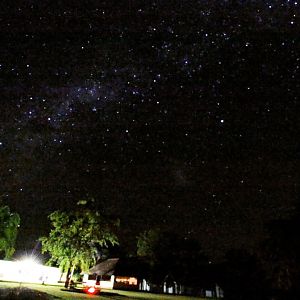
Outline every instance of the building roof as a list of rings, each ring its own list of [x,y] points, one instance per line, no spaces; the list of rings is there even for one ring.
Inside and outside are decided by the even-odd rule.
[[[88,271],[92,274],[94,274],[95,273],[99,275],[113,275],[115,271],[117,263],[118,263],[119,259],[120,258],[110,258],[112,259],[108,259],[97,264]]]
[[[128,276],[139,277],[143,277],[148,273],[148,269],[147,264],[146,264],[142,261],[136,258],[128,258],[124,259],[116,258],[111,258],[104,261],[100,262],[90,269],[89,272],[90,274],[107,275]]]

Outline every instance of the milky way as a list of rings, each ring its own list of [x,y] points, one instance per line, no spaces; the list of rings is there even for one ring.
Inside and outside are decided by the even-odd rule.
[[[182,233],[209,236],[233,227],[232,241],[235,236],[256,235],[262,221],[284,216],[293,209],[299,177],[297,167],[299,157],[298,128],[300,47],[299,38],[299,5],[297,1],[154,1],[144,4],[133,1],[123,2],[75,1],[70,7],[32,0],[23,5],[4,6],[1,13],[1,111],[0,137],[1,161],[1,195],[3,200],[23,215],[24,231],[33,239],[40,234],[31,221],[42,212],[43,217],[56,208],[70,209],[80,198],[95,198],[100,210],[118,216],[130,227],[160,225],[175,229],[180,221]],[[255,224],[252,231],[242,225]],[[39,223],[41,228],[46,228],[43,219]]]

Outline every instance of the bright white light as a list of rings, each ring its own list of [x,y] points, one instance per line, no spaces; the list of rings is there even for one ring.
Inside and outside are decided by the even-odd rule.
[[[90,287],[88,290],[88,292],[92,294],[95,293],[96,289],[94,287]]]
[[[38,260],[32,257],[25,257],[23,258],[17,262],[18,271],[19,279],[20,283],[22,281],[28,282],[32,281],[35,277],[41,265],[38,262]]]
[[[26,257],[18,261],[19,265],[23,267],[24,268],[34,268],[38,266],[40,264],[38,260],[32,257]]]
[[[17,261],[8,261],[0,260],[1,280],[6,281],[28,282],[41,283],[43,282],[48,283],[57,283],[60,278],[60,270],[57,268],[45,266],[39,263],[38,259],[33,257],[25,257]]]

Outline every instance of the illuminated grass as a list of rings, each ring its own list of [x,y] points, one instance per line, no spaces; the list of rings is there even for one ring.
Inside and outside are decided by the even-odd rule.
[[[54,297],[50,299],[61,299],[65,300],[80,299],[116,300],[176,300],[200,300],[203,298],[181,296],[161,295],[148,293],[138,292],[134,292],[115,290],[103,290],[100,295],[88,295],[83,293],[64,291],[62,285],[53,286],[55,285],[46,285],[34,284],[22,283],[21,287],[24,287],[42,292]],[[19,283],[4,282],[0,282],[0,289],[5,288],[18,288],[20,285]]]

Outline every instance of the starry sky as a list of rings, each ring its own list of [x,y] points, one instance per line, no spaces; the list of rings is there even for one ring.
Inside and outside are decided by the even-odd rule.
[[[263,228],[268,221],[288,216],[293,210],[298,197],[299,173],[299,139],[300,51],[300,1],[227,1],[223,0],[99,1],[47,1],[27,0],[0,3],[0,40],[0,159],[1,201],[19,213],[22,219],[20,247],[33,247],[38,237],[48,230],[46,216],[55,209],[72,209],[78,200],[95,198],[96,208],[108,215],[120,218],[124,235],[133,237],[140,231],[155,226],[200,239],[208,247],[242,245],[251,245],[263,235]]]

